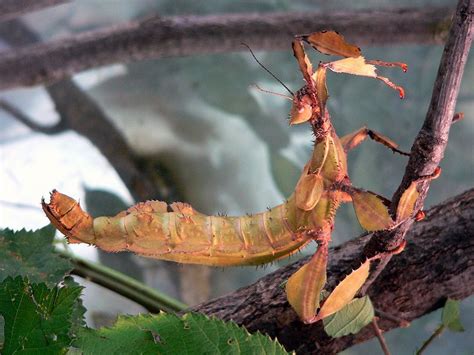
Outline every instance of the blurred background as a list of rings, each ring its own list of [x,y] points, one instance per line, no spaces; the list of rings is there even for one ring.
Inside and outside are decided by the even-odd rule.
[[[257,212],[281,203],[292,192],[299,174],[311,151],[312,139],[308,125],[289,127],[287,119],[291,102],[256,90],[253,84],[278,92],[284,92],[283,88],[263,71],[246,51],[235,53],[168,58],[113,65],[83,72],[73,77],[72,83],[94,103],[125,138],[134,159],[164,199],[186,201],[203,213],[237,215]],[[54,188],[79,200],[94,216],[114,214],[132,204],[138,193],[125,184],[109,161],[85,135],[69,130],[49,135],[31,129],[0,109],[0,227],[36,229],[48,223],[38,203]],[[390,45],[379,47],[363,48],[366,58],[407,62],[409,73],[384,68],[384,74],[406,89],[406,99],[400,100],[397,93],[375,80],[344,75],[328,74],[329,107],[336,130],[343,135],[365,125],[390,137],[408,152],[426,114],[442,50],[440,45],[401,45]],[[153,15],[173,15],[310,10],[330,11],[390,7],[391,1],[291,1],[287,0],[233,1],[150,0],[120,1],[83,0],[46,9],[21,17],[22,22],[43,41]],[[100,261],[190,305],[233,291],[278,268],[281,262],[257,268],[252,267],[224,269],[179,265],[147,259],[124,253],[109,255],[90,247],[71,245],[73,252],[94,261]],[[456,111],[464,111],[466,119],[453,126],[442,167],[444,173],[432,185],[425,207],[430,207],[473,186],[474,180],[474,90],[474,61],[472,53],[467,64]],[[390,197],[400,181],[407,159],[369,141],[349,154],[349,171],[354,184]],[[12,90],[0,92],[0,98],[14,105],[38,124],[53,125],[60,118],[58,99],[63,92],[70,105],[85,113],[84,120],[88,119],[83,98],[67,95],[68,85],[55,87],[49,92],[42,87]],[[141,307],[83,279],[86,286],[84,297],[88,322],[92,326],[107,324],[119,313],[145,312]],[[469,354],[474,347],[474,302],[472,298],[462,302],[465,333],[444,334],[430,350],[431,354]],[[439,323],[439,313],[435,312],[415,322],[410,328],[393,331],[387,334],[388,345],[395,354],[410,353],[428,337]],[[304,84],[288,44],[286,51],[256,52],[260,60],[294,91]],[[351,206],[342,206],[337,215],[333,243],[339,244],[362,233]],[[454,1],[412,1],[397,1],[398,6],[456,6]],[[5,51],[15,44],[7,34],[17,31],[17,21],[1,31],[0,50]],[[379,346],[373,341],[347,350],[344,354],[364,354]],[[309,49],[313,62],[327,59]],[[310,245],[304,253],[312,253],[315,247]]]

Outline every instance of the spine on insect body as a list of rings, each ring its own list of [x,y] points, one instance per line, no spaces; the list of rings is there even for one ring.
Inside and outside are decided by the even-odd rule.
[[[253,215],[237,217],[209,216],[197,212],[189,205],[182,203],[174,203],[170,205],[160,201],[142,202],[112,217],[99,217],[94,219],[82,209],[77,201],[54,190],[51,195],[50,203],[43,202],[43,208],[50,221],[62,232],[66,235],[71,243],[89,243],[109,252],[131,251],[144,256],[183,263],[192,263],[217,266],[252,265],[267,263],[294,253],[306,245],[312,238],[305,233],[305,226],[311,223],[311,213],[295,208],[293,197],[284,203],[265,212]]]

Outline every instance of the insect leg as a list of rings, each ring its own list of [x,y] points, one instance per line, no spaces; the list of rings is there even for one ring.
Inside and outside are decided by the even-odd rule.
[[[398,144],[393,141],[387,137],[377,132],[366,127],[362,127],[362,128],[340,138],[343,147],[346,152],[356,147],[366,139],[367,137],[385,146],[393,151],[402,155],[408,156],[411,154],[398,149]]]

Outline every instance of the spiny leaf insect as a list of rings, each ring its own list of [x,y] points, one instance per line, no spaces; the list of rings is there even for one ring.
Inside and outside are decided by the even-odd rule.
[[[325,286],[328,251],[335,214],[341,202],[352,202],[358,219],[362,227],[369,232],[391,229],[409,218],[419,219],[421,215],[414,207],[418,195],[417,186],[422,180],[416,181],[403,193],[395,215],[390,214],[390,201],[376,193],[353,186],[347,172],[347,152],[356,147],[368,137],[399,154],[410,155],[398,149],[396,143],[379,133],[365,127],[339,138],[331,123],[327,103],[329,97],[326,84],[327,70],[378,79],[404,96],[404,89],[376,73],[376,66],[399,67],[406,71],[406,64],[397,62],[369,61],[362,56],[360,48],[347,42],[336,31],[322,31],[296,37],[291,46],[306,84],[295,93],[286,87],[293,101],[290,113],[290,125],[309,122],[315,137],[313,151],[296,185],[294,193],[283,203],[264,212],[245,216],[208,216],[197,211],[188,204],[179,202],[169,204],[159,201],[142,202],[112,217],[99,217],[94,219],[82,209],[77,201],[53,189],[49,203],[42,201],[43,210],[55,227],[67,236],[69,243],[88,243],[110,252],[131,251],[142,256],[185,263],[219,266],[260,265],[291,255],[304,247],[313,239],[319,246],[312,258],[289,278],[285,286],[288,300],[302,321],[310,324],[337,312],[351,301],[368,276],[372,257],[343,279],[323,301],[319,298]],[[323,54],[339,56],[344,59],[319,63],[315,71],[304,49],[305,42]],[[437,178],[439,171],[425,179]]]

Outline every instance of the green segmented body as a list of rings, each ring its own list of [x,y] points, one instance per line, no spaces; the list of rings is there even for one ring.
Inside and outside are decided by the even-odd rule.
[[[288,201],[265,212],[247,216],[236,217],[210,216],[202,214],[183,204],[173,204],[169,206],[165,202],[155,201],[140,203],[113,217],[100,217],[93,219],[83,211],[75,201],[54,191],[50,205],[44,205],[45,210],[53,223],[73,241],[89,243],[109,252],[128,251],[149,257],[179,262],[219,266],[264,264],[289,255],[299,250],[315,237],[314,231],[328,236],[332,228],[334,215],[339,204],[338,191],[328,191],[323,193],[319,201],[311,211],[304,211],[296,206],[294,195]],[[324,185],[328,186],[346,176],[346,165],[342,147],[336,135],[332,129],[330,134],[318,139],[312,156],[309,163],[311,170],[319,170],[324,177]],[[312,230],[313,234],[309,235],[306,230]]]

